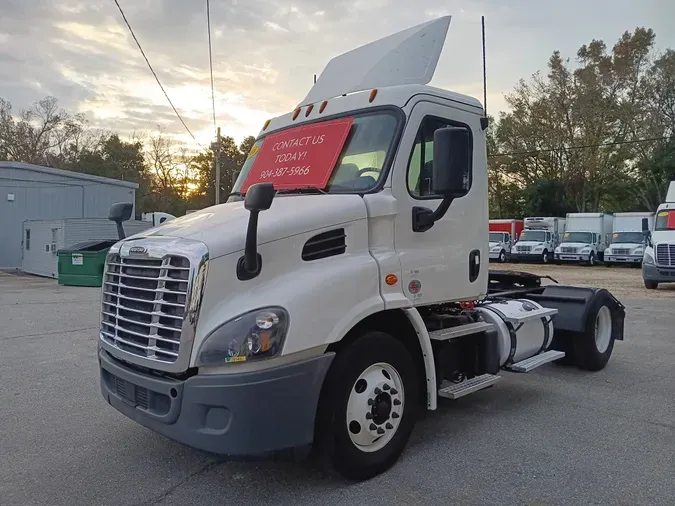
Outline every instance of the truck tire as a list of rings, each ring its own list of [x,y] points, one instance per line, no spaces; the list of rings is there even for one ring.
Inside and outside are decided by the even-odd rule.
[[[593,302],[589,310],[584,334],[574,342],[574,357],[577,367],[585,370],[596,371],[603,369],[606,365],[612,353],[614,345],[614,337],[612,315],[610,307],[610,295],[602,292]]]
[[[588,262],[589,266],[595,266],[596,264],[596,262],[595,253],[591,251],[590,255],[589,256],[589,260]]]
[[[647,281],[645,279],[644,284],[645,288],[651,290],[657,289],[658,288],[658,284],[657,282]]]
[[[544,250],[542,257],[542,261],[544,264],[548,264],[550,260],[549,253],[547,250]]]
[[[402,343],[388,334],[377,331],[366,331],[346,347],[338,352],[327,375],[320,398],[315,442],[319,445],[318,452],[344,477],[355,480],[365,480],[384,472],[396,462],[405,448],[418,416],[420,387],[417,369],[410,353]]]
[[[504,263],[507,261],[506,254],[505,250],[501,250],[500,254],[499,255],[499,261],[500,263]]]

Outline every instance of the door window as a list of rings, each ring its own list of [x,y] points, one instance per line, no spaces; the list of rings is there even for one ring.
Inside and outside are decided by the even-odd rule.
[[[453,126],[467,129],[471,135],[469,128],[463,125],[459,125],[444,119],[429,116],[424,118],[419,129],[412,152],[408,167],[407,180],[408,190],[413,197],[420,198],[443,198],[439,195],[433,193],[433,175],[432,171],[434,142],[433,144],[434,132],[438,129]]]

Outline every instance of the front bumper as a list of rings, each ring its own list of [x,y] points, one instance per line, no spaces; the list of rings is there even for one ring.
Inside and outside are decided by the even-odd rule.
[[[624,255],[605,255],[604,260],[610,263],[630,263],[634,264],[637,263],[641,263],[643,258],[642,255],[638,256]]]
[[[252,456],[269,454],[280,450],[307,446],[312,443],[316,410],[323,381],[334,356],[333,352],[292,364],[254,372],[214,375],[195,375],[184,381],[150,375],[131,368],[114,358],[104,350],[99,350],[101,392],[106,401],[123,414],[144,426],[172,439],[197,449],[217,454],[236,456]]]
[[[651,265],[643,263],[642,266],[642,272],[643,280],[652,282],[661,283],[675,282],[675,268],[669,267],[662,267],[651,264]]]
[[[531,262],[540,261],[543,259],[543,249],[541,252],[533,253],[512,253],[510,257],[511,258],[518,261],[527,261]]]
[[[590,254],[583,254],[585,255],[577,254],[555,253],[555,260],[565,262],[590,262]]]

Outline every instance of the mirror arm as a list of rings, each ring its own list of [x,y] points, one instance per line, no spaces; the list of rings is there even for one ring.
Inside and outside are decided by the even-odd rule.
[[[256,277],[260,274],[262,265],[262,257],[257,251],[257,235],[259,210],[250,210],[250,212],[245,243],[244,255],[239,258],[237,265],[237,275],[238,279],[243,281],[252,279]]]
[[[447,196],[443,199],[435,211],[431,211],[429,208],[418,206],[414,206],[412,209],[412,227],[414,232],[424,232],[432,228],[435,222],[441,219],[445,215],[454,199],[454,197]]]

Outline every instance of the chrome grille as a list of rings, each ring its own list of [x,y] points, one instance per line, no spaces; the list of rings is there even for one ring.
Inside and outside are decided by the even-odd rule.
[[[561,252],[564,253],[573,253],[571,254],[577,253],[578,248],[574,247],[561,247]]]
[[[611,251],[613,255],[629,255],[630,253],[630,249],[626,248],[613,248]]]
[[[106,342],[126,352],[153,360],[169,363],[176,362],[179,356],[182,329],[186,314],[190,276],[190,259],[175,255],[167,255],[160,259],[148,258],[123,257],[119,254],[113,254],[108,256],[103,284],[101,327],[101,338]]]
[[[656,264],[664,266],[675,266],[675,244],[658,244],[656,247]]]
[[[531,246],[517,246],[517,252],[530,252],[532,248]]]

